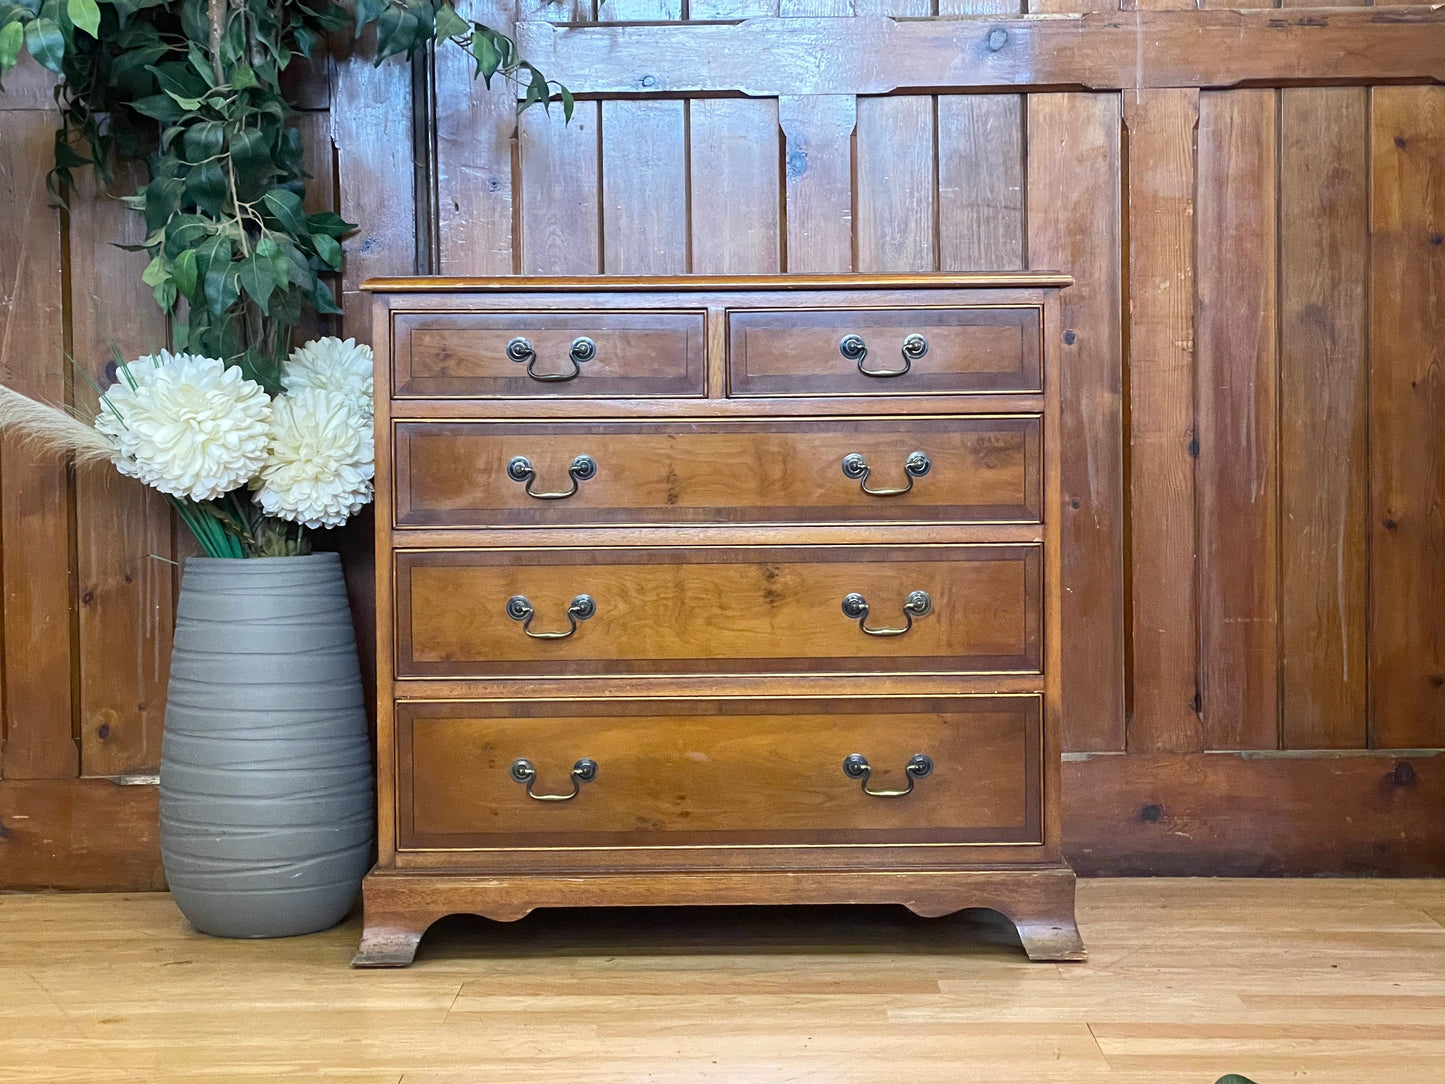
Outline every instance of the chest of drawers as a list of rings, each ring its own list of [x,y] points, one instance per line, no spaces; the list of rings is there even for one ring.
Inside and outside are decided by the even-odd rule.
[[[378,864],[366,881],[359,966],[405,966],[432,921],[461,911],[509,921],[543,906],[896,903],[927,917],[986,906],[1010,917],[1032,959],[1080,959],[1072,872],[1061,856],[1059,818],[1059,417],[1057,274],[640,279],[403,279],[372,282],[377,393]]]

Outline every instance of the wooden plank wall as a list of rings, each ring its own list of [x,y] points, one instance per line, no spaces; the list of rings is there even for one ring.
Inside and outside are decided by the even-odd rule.
[[[982,85],[973,75],[864,94],[889,59],[857,71],[858,94],[836,78],[762,93],[757,64],[740,63],[737,84],[639,96],[630,61],[599,46],[580,80],[566,69],[548,69],[584,95],[570,126],[537,109],[516,118],[451,49],[414,68],[395,60],[373,69],[343,45],[300,121],[335,153],[318,156],[318,187],[364,228],[348,242],[345,333],[366,336],[358,284],[369,275],[429,270],[450,275],[1061,269],[1077,277],[1065,295],[1065,832],[1081,872],[1445,873],[1445,86],[1331,84],[1335,74],[1281,59],[1276,86],[1169,85],[1167,78],[1099,89]],[[145,819],[141,785],[114,829],[97,827],[116,787],[92,779],[154,772],[175,541],[151,502],[0,447],[0,574],[5,592],[0,884],[148,884],[153,837],[128,848],[114,836]],[[140,312],[130,258],[103,245],[127,227],[124,215],[80,196],[67,218],[46,210],[36,184],[51,121],[41,94],[0,97],[0,266],[24,270],[0,310],[4,379],[66,394],[63,353],[96,364],[111,337],[133,351],[158,330],[132,321],[119,328],[94,299],[127,298],[125,313]],[[1012,18],[1021,12],[1013,0],[608,0],[522,9],[524,28],[546,20],[635,22],[617,41],[662,33],[671,23],[781,16]],[[109,860],[84,868],[55,856],[80,843],[81,815],[44,847],[29,824],[65,816],[27,793],[106,793],[84,808]],[[1390,64],[1368,36],[1398,29],[1398,18],[1352,29],[1360,64]],[[519,25],[507,0],[477,0],[470,12],[504,26]],[[1099,10],[1094,0],[1041,0],[1030,11]],[[1439,54],[1445,22],[1412,31]],[[1208,69],[1213,59],[1149,66],[1159,71]],[[1196,6],[1160,0],[1125,5],[1152,11]]]

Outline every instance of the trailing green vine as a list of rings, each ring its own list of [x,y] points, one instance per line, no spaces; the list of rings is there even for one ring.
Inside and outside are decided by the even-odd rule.
[[[497,76],[516,88],[520,108],[557,101],[570,120],[573,96],[519,56],[510,37],[460,16],[449,0],[356,0],[354,12],[327,0],[0,0],[0,81],[25,53],[61,77],[56,92],[62,123],[56,134],[52,192],[62,197],[80,167],[92,166],[109,185],[115,157],[143,159],[150,179],[126,201],[145,218],[147,237],[138,247],[152,256],[143,276],[172,325],[172,344],[177,351],[223,359],[274,393],[294,330],[309,310],[324,315],[340,312],[324,274],[342,269],[341,238],[355,227],[334,213],[305,213],[304,149],[280,77],[298,57],[312,57],[330,34],[351,26],[357,35],[376,26],[376,62],[394,54],[412,54],[442,39],[467,50],[488,87]]]

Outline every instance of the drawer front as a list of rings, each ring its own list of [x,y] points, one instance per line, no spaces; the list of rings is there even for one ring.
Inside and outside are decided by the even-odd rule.
[[[465,313],[401,312],[393,314],[393,390],[397,397],[469,397],[498,398],[642,396],[700,396],[705,394],[705,313],[701,311],[628,312],[479,312]]]
[[[598,674],[672,674],[785,672],[1038,672],[1041,660],[1041,551],[1037,545],[959,546],[631,548],[400,551],[396,554],[397,674],[403,677],[567,676]]]
[[[1041,418],[984,416],[967,418],[693,423],[399,423],[395,430],[395,507],[398,526],[493,526],[803,522],[1039,522],[1041,506]]]
[[[1032,391],[1041,390],[1041,309],[1033,306],[1010,307],[938,308],[855,310],[784,310],[732,311],[728,313],[729,387],[732,396],[900,395],[967,392]]]
[[[695,846],[748,844],[1035,843],[1040,842],[1040,704],[1035,696],[890,700],[660,701],[398,704],[398,840],[402,849],[558,846]],[[868,768],[845,773],[844,760],[857,753]],[[921,753],[929,768],[906,769]],[[869,791],[912,791],[896,796],[869,796]],[[542,800],[575,792],[570,800]]]

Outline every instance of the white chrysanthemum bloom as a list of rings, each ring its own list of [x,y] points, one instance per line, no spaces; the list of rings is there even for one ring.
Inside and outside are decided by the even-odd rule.
[[[211,500],[246,484],[265,460],[272,403],[263,388],[220,360],[164,351],[124,365],[120,379],[101,396],[95,427],[118,445],[113,463],[121,472],[170,495],[197,501]]]
[[[281,383],[288,392],[296,392],[306,388],[317,388],[342,393],[352,402],[355,409],[365,418],[373,418],[373,352],[368,345],[358,345],[354,339],[341,340],[335,337],[325,337],[307,343],[292,352],[282,371]]]
[[[257,502],[267,514],[312,528],[339,526],[373,499],[374,441],[370,419],[359,414],[350,398],[342,392],[318,388],[306,388],[277,397],[273,402],[269,455],[251,485]]]

